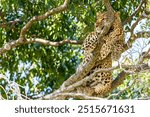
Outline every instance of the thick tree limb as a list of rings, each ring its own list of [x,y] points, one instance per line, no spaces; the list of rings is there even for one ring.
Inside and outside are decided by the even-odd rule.
[[[25,35],[27,32],[35,22],[43,20],[47,18],[52,15],[57,14],[55,13],[59,13],[67,9],[68,3],[69,5],[70,0],[65,0],[65,2],[63,4],[56,8],[54,8],[48,11],[44,14],[39,16],[34,16],[21,30],[19,41],[21,43],[23,43],[25,40],[26,42]]]
[[[54,42],[47,40],[39,38],[31,38],[29,39],[28,39],[23,43],[20,44],[19,39],[17,40],[12,41],[4,44],[4,46],[0,48],[0,54],[2,54],[18,46],[20,46],[24,44],[38,43],[49,46],[56,46],[54,47],[60,46],[66,44],[74,44],[78,45],[82,44],[82,41],[71,40],[67,39],[57,42]]]
[[[61,87],[57,90],[50,94],[43,97],[41,98],[44,99],[55,99],[57,96],[59,99],[59,96],[62,97],[61,94],[63,93],[67,93],[71,91],[80,86],[89,80],[93,78],[94,75],[100,72],[105,72],[113,70],[118,68],[120,66],[116,66],[116,67],[104,69],[99,70],[95,71],[94,72],[94,73],[77,82],[73,84],[68,86],[68,87],[63,88]],[[113,81],[112,86],[110,92],[116,88],[120,85],[122,84],[125,79],[125,76],[129,74],[129,72],[122,71]],[[147,64],[142,64],[140,65],[123,65],[123,67],[125,67],[127,69],[134,69],[134,73],[138,72],[138,73],[145,70],[150,70],[150,66]]]
[[[69,78],[65,81],[64,82],[62,85],[62,89],[64,89],[65,87],[65,90],[67,86],[71,85],[77,81],[82,79],[83,78],[87,75],[94,65],[95,64],[96,56],[92,56],[92,59],[86,64],[82,66],[82,69],[78,70],[77,69],[75,74],[74,74]]]
[[[54,100],[59,99],[63,96],[64,97],[73,98],[77,98],[87,100],[102,100],[103,99],[104,101],[104,98],[95,97],[91,96],[88,96],[84,94],[78,93],[58,93],[50,97],[48,96],[43,97],[45,98],[39,98],[41,99],[50,100]]]
[[[25,44],[32,43],[39,43],[44,45],[55,46],[55,47],[60,46],[66,44],[74,44],[78,45],[82,44],[82,41],[73,40],[67,39],[57,42],[54,42],[43,39],[39,38],[33,39],[35,38],[30,38],[32,39],[27,39],[27,42],[26,40]]]
[[[114,12],[114,10],[111,5],[109,0],[103,0],[105,6],[107,10],[107,11],[112,12]]]

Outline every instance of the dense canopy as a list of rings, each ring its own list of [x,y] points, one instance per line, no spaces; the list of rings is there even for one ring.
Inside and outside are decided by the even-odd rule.
[[[102,12],[106,10],[102,0],[1,0],[0,3],[0,99],[35,99],[49,94],[60,87],[64,81],[74,74],[76,69],[84,57],[82,53],[83,52],[81,44],[89,32],[93,31],[97,12]],[[149,88],[150,84],[150,60],[149,62],[150,54],[150,27],[150,3],[146,0],[109,0],[114,10],[120,12],[120,16],[121,18],[125,36],[124,38],[128,47],[121,57],[119,61],[121,65],[113,70],[113,78],[116,78],[121,71],[126,71],[125,79],[123,83],[109,94],[108,99],[145,99],[150,98],[150,92]],[[135,67],[135,68],[141,65],[148,65],[145,70],[140,69],[140,71],[133,73],[129,73],[122,65],[129,65]],[[116,65],[116,60],[112,63]]]

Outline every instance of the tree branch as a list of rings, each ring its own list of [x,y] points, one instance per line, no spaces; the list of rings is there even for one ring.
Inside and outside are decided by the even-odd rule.
[[[16,46],[20,46],[24,44],[39,43],[45,45],[52,46],[56,46],[54,47],[60,46],[66,44],[74,44],[78,45],[82,44],[82,41],[71,40],[67,39],[57,42],[54,42],[47,40],[39,38],[28,38],[30,39],[26,39],[26,41],[22,43],[19,42],[19,38],[18,40],[16,40],[9,42],[5,43],[3,47],[0,48],[0,54],[1,54],[5,53],[13,48],[18,47]]]
[[[19,45],[23,44],[27,44],[35,42],[40,43],[45,45],[58,46],[68,43],[73,44],[81,44],[82,42],[77,41],[73,41],[72,39],[72,41],[67,39],[59,42],[52,42],[47,40],[39,39],[25,39],[25,35],[27,32],[35,22],[43,20],[54,14],[59,13],[67,9],[68,3],[69,5],[70,0],[65,0],[63,4],[56,8],[54,8],[48,11],[44,14],[39,16],[35,16],[28,22],[27,23],[21,30],[19,39],[14,41],[9,42],[5,44],[4,45],[1,49],[0,47],[0,54],[4,53],[8,51],[13,48],[14,48]],[[13,23],[15,22],[11,22],[9,23]]]
[[[147,59],[150,55],[150,47],[149,50],[146,52],[144,52],[140,55],[138,63],[139,64],[143,63],[144,59]]]
[[[125,50],[126,50],[131,47],[132,42],[136,40],[134,39],[138,39],[136,38],[136,34],[134,34],[134,30],[135,28],[142,19],[147,18],[147,15],[144,13],[143,12],[131,27],[130,32],[130,34],[131,32],[130,37],[128,41],[126,45],[125,43],[124,46]]]
[[[90,96],[84,94],[78,93],[58,93],[50,97],[48,96],[43,97],[45,98],[38,98],[41,99],[50,100],[63,99],[60,97],[67,97],[72,98],[76,98],[88,100],[102,100],[103,99],[104,101],[104,98],[102,98]]]
[[[21,20],[17,19],[16,20],[3,23],[0,24],[0,27],[5,28],[13,28],[15,25],[16,24],[19,22],[21,22]]]
[[[150,36],[150,31],[142,31],[138,32],[134,34],[133,35],[133,36],[135,39],[140,38],[149,38]]]
[[[129,74],[130,73],[128,73],[124,71],[122,71],[115,79],[112,83],[112,88],[111,89],[113,90],[123,83],[124,79],[125,81],[125,76]],[[139,72],[145,70],[150,70],[150,66],[147,64],[142,64],[136,67],[135,68],[135,72]]]
[[[109,0],[103,0],[104,2],[105,8],[106,6],[107,11],[114,12],[114,10],[111,5]]]
[[[82,41],[73,40],[67,39],[57,42],[54,42],[46,40],[39,38],[33,39],[35,38],[30,38],[32,39],[27,39],[27,42],[25,42],[26,44],[31,43],[35,42],[33,43],[39,43],[44,45],[55,46],[55,47],[60,46],[66,44],[73,44],[78,45],[82,44]]]
[[[95,71],[94,72],[94,73],[84,78],[79,81],[78,81],[71,85],[66,87],[65,88],[61,87],[57,90],[50,94],[43,97],[41,98],[44,99],[55,99],[55,97],[59,96],[57,95],[61,96],[61,93],[67,93],[74,90],[76,88],[80,86],[86,82],[93,78],[94,75],[100,72],[104,72],[111,71],[118,68],[120,66],[118,66],[111,68],[103,69]],[[116,80],[113,80],[111,89],[108,93],[115,89],[116,88],[123,83],[124,79],[125,81],[125,76],[129,74],[129,72],[122,71],[115,79]],[[136,70],[134,71],[135,73],[138,72],[145,70],[149,70],[150,69],[150,65],[149,67],[148,64],[143,64],[139,65],[123,65],[123,67],[126,67],[124,68],[129,69],[133,68]]]
[[[128,17],[124,20],[123,25],[124,25],[129,22],[131,22],[132,18],[141,11],[143,4],[146,4],[146,0],[142,0],[140,4],[132,15]]]
[[[112,97],[116,97],[120,96],[123,92],[129,89],[136,83],[136,79],[134,79],[132,83],[130,83],[132,84],[128,86],[122,90],[115,94],[113,94],[107,97],[107,99],[111,99]]]
[[[34,16],[21,30],[20,37],[19,38],[19,42],[22,43],[25,41],[26,41],[25,36],[25,35],[27,32],[35,22],[43,20],[47,18],[52,15],[57,14],[55,13],[59,13],[67,9],[68,3],[69,5],[70,0],[65,0],[63,4],[56,8],[54,8],[48,11],[44,14],[39,16]]]
[[[143,96],[145,97],[141,97],[136,100],[150,100],[150,97],[148,96]]]
[[[144,17],[142,14],[131,27],[130,31],[131,33],[131,37],[133,37],[133,32],[135,28],[138,24]]]

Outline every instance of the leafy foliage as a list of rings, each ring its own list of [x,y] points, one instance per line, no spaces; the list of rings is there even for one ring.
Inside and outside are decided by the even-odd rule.
[[[45,95],[60,87],[64,80],[74,73],[77,66],[80,62],[82,58],[82,53],[80,45],[65,45],[57,47],[45,46],[40,44],[34,43],[36,44],[31,44],[19,46],[0,56],[0,73],[6,75],[10,80],[15,82],[26,88],[21,88],[21,93],[28,96],[32,98],[39,96]],[[105,10],[103,5],[101,1],[95,0],[71,0],[68,10],[50,17],[48,19],[35,23],[27,33],[26,37],[43,38],[52,41],[60,41],[66,39],[79,40],[83,40],[89,32],[93,31],[94,24],[96,17],[96,12],[100,12]],[[19,37],[20,31],[25,24],[33,17],[44,13],[48,10],[56,7],[62,4],[65,0],[0,0],[0,24],[6,24],[0,27],[0,47],[2,47],[4,43],[8,42],[12,40],[17,40]],[[112,0],[111,2],[114,9],[120,12],[122,21],[124,21],[127,16],[131,15],[134,10],[136,9],[140,2],[140,0],[124,1],[121,0],[117,1]],[[130,98],[138,97],[132,91],[136,91],[135,85],[133,88],[122,94],[121,98]],[[7,83],[3,78],[0,82],[0,85],[4,86],[7,90],[11,90],[7,87]],[[139,91],[148,93],[150,96],[150,92],[147,92],[148,89],[142,89],[143,86],[140,86],[140,84],[136,84],[141,87]],[[146,77],[144,73],[142,76],[145,81],[149,83],[150,82]],[[0,87],[0,93],[5,97],[5,93]],[[18,21],[14,23],[7,23],[13,21]],[[13,95],[12,96],[10,92],[10,99],[12,99]],[[130,96],[125,97],[129,94]]]

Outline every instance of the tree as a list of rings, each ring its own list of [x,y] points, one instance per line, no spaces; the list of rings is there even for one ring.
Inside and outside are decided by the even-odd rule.
[[[96,21],[96,13],[108,10],[108,5],[107,7],[108,0],[65,0],[42,0],[44,1],[36,0],[2,0],[0,3],[0,66],[0,98],[3,99],[64,99],[68,98],[83,99],[101,99],[101,97],[90,96],[80,93],[75,93],[71,91],[89,79],[89,77],[85,77],[79,81],[63,89],[62,84],[66,83],[68,78],[72,77],[84,57],[82,53],[82,45],[83,41],[90,32],[94,30],[94,25]],[[150,76],[149,71],[150,67],[149,63],[150,53],[150,42],[149,38],[150,34],[149,29],[150,23],[149,18],[150,10],[149,12],[150,4],[147,0],[117,1],[110,1],[111,5],[115,11],[119,11],[125,36],[124,37],[125,42],[124,47],[125,50],[119,60],[119,64],[111,68],[103,69],[98,72],[107,71],[113,71],[113,78],[112,91],[104,98],[111,99],[148,99],[150,95],[149,87],[150,83]],[[114,65],[117,62],[113,61]]]

